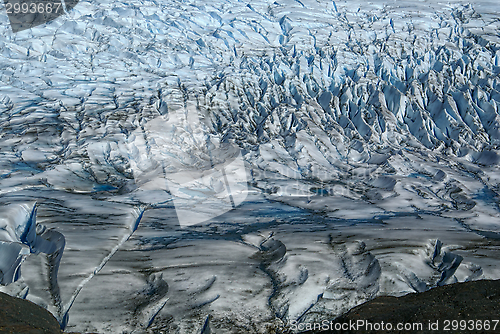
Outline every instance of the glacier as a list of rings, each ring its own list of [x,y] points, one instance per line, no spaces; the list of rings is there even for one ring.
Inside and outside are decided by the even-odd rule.
[[[500,278],[499,146],[500,142],[500,4],[495,1],[355,1],[298,0],[248,1],[133,0],[128,2],[81,0],[66,14],[44,25],[13,33],[4,10],[0,16],[0,199],[0,290],[32,301],[50,310],[67,331],[110,333],[286,333],[290,323],[329,320],[359,304],[380,295],[405,295],[456,282]],[[194,190],[171,191],[164,175],[190,174],[193,167],[209,170],[227,157],[241,157],[246,176],[236,176],[232,203],[226,211],[213,195],[228,197],[224,183],[211,178]],[[201,200],[210,219],[191,225],[188,209],[179,217],[178,201]],[[198,122],[188,120],[194,112]]]

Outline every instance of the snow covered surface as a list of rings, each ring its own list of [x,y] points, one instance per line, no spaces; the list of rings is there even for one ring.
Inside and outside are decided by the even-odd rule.
[[[307,322],[332,318],[356,305],[381,294],[400,295],[458,281],[500,277],[499,143],[500,139],[500,4],[496,1],[461,2],[415,1],[325,1],[321,0],[243,1],[103,1],[81,1],[68,13],[43,26],[13,33],[4,13],[0,17],[0,263],[2,290],[46,306],[69,331],[109,333],[144,333],[164,330],[169,333],[254,333],[281,332],[291,320]],[[224,149],[238,147],[246,175],[235,178],[242,203],[232,210],[221,209],[219,201],[209,201],[218,192],[226,200],[222,185],[213,176],[197,193],[168,191],[164,173],[178,173],[235,155]],[[202,201],[213,219],[190,226],[187,212],[179,218],[175,200]],[[200,126],[182,123],[181,116],[196,111]],[[142,134],[147,155],[135,150]],[[171,130],[153,126],[159,120],[171,125]]]

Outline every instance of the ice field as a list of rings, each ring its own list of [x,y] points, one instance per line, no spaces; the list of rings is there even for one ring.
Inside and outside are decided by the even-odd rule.
[[[380,295],[404,295],[455,282],[500,278],[500,7],[499,1],[334,1],[314,0],[138,1],[81,0],[71,11],[44,25],[13,33],[3,6],[0,14],[0,290],[47,307],[67,331],[110,333],[284,333],[292,321],[308,323],[333,318],[355,306]]]

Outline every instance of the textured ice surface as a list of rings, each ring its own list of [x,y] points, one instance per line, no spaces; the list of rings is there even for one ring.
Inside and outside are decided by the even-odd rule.
[[[1,207],[0,267],[4,284],[19,278],[1,289],[45,306],[71,331],[109,333],[153,332],[184,333],[263,333],[285,330],[290,320],[305,321],[329,319],[379,294],[400,295],[458,281],[500,277],[499,153],[500,135],[500,7],[497,1],[453,2],[283,0],[279,1],[91,1],[80,1],[71,12],[46,25],[16,33],[11,32],[6,15],[0,16],[0,196]],[[173,173],[206,160],[205,151],[199,151],[199,140],[204,139],[210,152],[231,144],[239,147],[250,177],[248,198],[236,208],[200,225],[180,227],[171,193],[157,184],[166,181],[153,172],[138,182],[133,173],[138,160],[129,143],[141,132],[156,161]],[[44,252],[27,256],[28,245],[11,228],[27,226],[25,217],[8,213],[29,208],[38,202],[36,235],[64,236],[64,253]],[[177,116],[194,109],[198,112],[200,127],[181,126],[178,139],[147,126],[160,117],[174,125]],[[219,205],[215,202],[207,210],[215,212]],[[212,182],[213,192],[221,186]]]

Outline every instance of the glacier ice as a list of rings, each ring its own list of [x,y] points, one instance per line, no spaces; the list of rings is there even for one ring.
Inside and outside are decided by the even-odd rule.
[[[359,303],[382,294],[395,295],[423,291],[439,285],[483,278],[499,278],[499,158],[500,46],[499,3],[487,0],[444,4],[433,0],[412,2],[294,0],[245,2],[229,0],[220,2],[182,0],[164,1],[135,0],[126,2],[83,0],[51,23],[13,33],[6,14],[0,15],[0,160],[0,263],[2,291],[31,300],[49,309],[68,330],[84,332],[259,333],[286,331],[289,321],[312,321],[332,318]],[[212,150],[224,157],[224,147],[237,147],[249,175],[237,174],[239,202],[226,212],[216,200],[203,206],[212,218],[202,224],[180,223],[175,202],[191,198],[208,199],[198,194],[209,192],[225,195],[220,176],[207,179],[196,194],[171,191],[163,175],[186,172],[185,166],[211,168],[207,152]],[[181,117],[186,109],[197,111],[200,126],[185,125]],[[141,137],[149,146],[133,147]],[[187,209],[181,217],[190,220]]]

